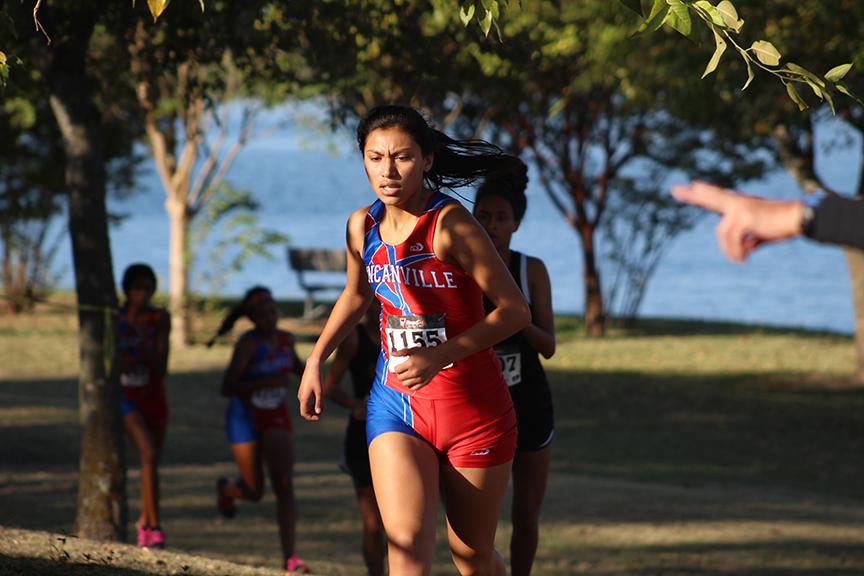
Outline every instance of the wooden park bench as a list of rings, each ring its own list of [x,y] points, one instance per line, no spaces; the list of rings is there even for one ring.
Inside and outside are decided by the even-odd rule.
[[[344,286],[344,274],[347,266],[345,249],[303,248],[288,247],[288,254],[289,265],[297,273],[299,285],[305,290],[303,319],[313,319],[320,315],[322,311],[327,308],[323,305],[315,305],[315,295],[320,292],[342,290]],[[342,277],[338,281],[332,276],[336,273],[341,273]],[[309,275],[314,275],[311,282]]]

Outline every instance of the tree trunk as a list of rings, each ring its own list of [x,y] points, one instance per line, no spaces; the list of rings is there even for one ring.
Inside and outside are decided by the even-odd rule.
[[[773,132],[779,147],[781,161],[787,170],[808,194],[819,188],[828,189],[815,172],[814,165],[814,152],[812,130],[808,132],[805,144],[796,141],[787,127],[780,124]],[[845,253],[853,298],[855,337],[857,356],[855,375],[858,380],[864,382],[864,252],[846,248]],[[864,200],[864,171],[859,176],[858,197]],[[859,166],[864,170],[864,145],[862,145],[861,155]]]
[[[187,304],[188,276],[188,243],[189,213],[185,200],[179,200],[175,199],[168,199],[166,204],[170,222],[169,271],[169,282],[170,286],[169,301],[169,309],[172,317],[171,346],[176,349],[186,347],[188,342],[188,323]]]
[[[600,281],[600,277],[595,255],[594,236],[594,228],[586,224],[579,224],[578,229],[583,251],[583,277],[585,289],[585,327],[587,335],[593,337],[602,337],[605,333],[605,313]]]
[[[857,354],[857,358],[855,375],[858,381],[864,382],[864,251],[849,249],[844,250],[847,262],[853,299],[855,318],[855,343]]]
[[[100,137],[100,116],[91,98],[85,72],[85,58],[88,42],[99,11],[87,12],[75,12],[70,17],[70,27],[75,34],[56,38],[51,47],[51,64],[47,74],[51,106],[63,137],[66,156],[66,182],[68,189],[68,215],[75,273],[79,323],[79,418],[81,426],[81,443],[76,528],[77,536],[103,540],[126,540],[125,468],[119,381],[114,350],[114,321],[117,304],[110,250],[105,199],[106,175]]]

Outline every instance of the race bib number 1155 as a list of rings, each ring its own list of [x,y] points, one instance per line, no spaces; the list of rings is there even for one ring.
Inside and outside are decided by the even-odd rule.
[[[412,348],[425,348],[438,346],[447,340],[445,323],[443,315],[422,316],[414,315],[404,315],[400,316],[387,316],[385,332],[390,352]],[[408,356],[390,356],[389,363],[389,371],[393,372],[397,365],[407,360]],[[450,368],[451,364],[443,368]]]

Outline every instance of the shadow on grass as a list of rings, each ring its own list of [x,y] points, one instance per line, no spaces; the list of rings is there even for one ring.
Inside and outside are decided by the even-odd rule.
[[[549,370],[557,421],[549,491],[542,521],[566,526],[645,523],[646,529],[678,523],[769,522],[848,527],[859,532],[864,524],[864,484],[864,389],[839,386],[800,374],[736,374],[719,376]],[[279,556],[271,492],[257,505],[240,505],[238,517],[229,523],[215,516],[213,485],[218,474],[236,474],[223,431],[225,399],[218,395],[221,370],[173,373],[168,384],[172,416],[163,461],[163,513],[172,547],[252,563]],[[74,516],[79,434],[77,423],[77,383],[70,380],[16,380],[0,387],[0,523],[35,529],[70,531]],[[294,416],[301,548],[308,556],[326,558],[332,549],[344,550],[346,564],[363,566],[359,551],[359,519],[350,482],[337,469],[346,414],[339,407],[328,406],[324,420],[312,425]],[[691,545],[683,542],[666,546],[590,546],[583,550],[576,540],[571,546],[590,557],[645,553],[644,562],[633,560],[639,569],[614,573],[716,574],[722,572],[695,562],[667,566],[669,553],[736,556],[734,573],[748,575],[746,554],[768,559],[803,546],[819,557],[854,556],[858,572],[828,569],[827,561],[811,571],[804,560],[793,569],[774,568],[771,562],[750,574],[860,574],[864,554],[837,541],[797,540],[791,532],[783,541]],[[137,513],[137,454],[128,449],[130,515]],[[75,574],[64,564],[61,570],[40,572],[41,565],[20,573]],[[133,569],[110,574],[138,574]]]
[[[836,388],[803,375],[785,374],[685,375],[649,375],[632,372],[549,371],[555,405],[557,434],[554,469],[583,475],[663,482],[687,487],[709,482],[752,483],[864,499],[864,457],[864,388]]]

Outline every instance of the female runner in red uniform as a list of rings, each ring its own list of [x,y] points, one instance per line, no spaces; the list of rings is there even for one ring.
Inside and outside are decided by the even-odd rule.
[[[512,398],[518,421],[517,449],[513,464],[513,497],[511,517],[513,529],[510,548],[511,576],[528,576],[531,572],[539,537],[539,519],[548,477],[551,445],[554,434],[553,410],[550,389],[538,354],[550,359],[556,348],[549,276],[542,261],[510,249],[512,234],[517,230],[526,209],[527,168],[523,163],[514,174],[488,177],[478,189],[475,201],[474,214],[486,231],[528,302],[532,313],[532,322],[521,331],[495,346]]]
[[[351,214],[347,228],[347,282],[307,363],[298,397],[303,418],[318,420],[322,406],[321,364],[354,327],[374,296],[382,303],[382,349],[367,411],[367,435],[374,488],[388,538],[389,574],[396,576],[430,573],[434,555],[439,492],[443,492],[451,554],[460,574],[503,575],[507,569],[494,548],[494,537],[516,443],[516,421],[509,393],[491,346],[523,328],[530,320],[529,308],[489,238],[469,212],[438,189],[463,186],[489,174],[511,169],[518,159],[483,141],[455,141],[430,127],[415,109],[399,106],[382,106],[371,111],[358,127],[357,134],[367,176],[378,201]],[[485,316],[482,303],[484,293],[496,309]]]
[[[303,364],[297,355],[292,334],[277,327],[278,313],[271,292],[267,288],[256,286],[249,290],[240,304],[229,313],[220,326],[217,336],[228,334],[240,317],[247,316],[255,327],[242,335],[236,343],[231,361],[223,379],[222,394],[230,398],[226,413],[226,425],[229,444],[241,476],[236,481],[221,477],[217,482],[217,504],[220,512],[228,519],[236,515],[234,500],[260,501],[264,487],[263,466],[266,462],[277,503],[277,513],[284,566],[288,573],[310,573],[309,568],[295,553],[296,506],[293,483],[293,445],[292,422],[285,403],[290,374],[302,375]]]
[[[156,275],[149,265],[138,263],[130,265],[124,272],[121,286],[127,300],[118,312],[117,343],[120,362],[120,378],[123,391],[122,409],[125,431],[139,453],[141,472],[141,510],[137,523],[137,546],[163,548],[165,541],[159,520],[159,486],[158,465],[167,427],[168,413],[165,386],[169,349],[170,317],[166,310],[150,306],[150,302],[156,290]]]

